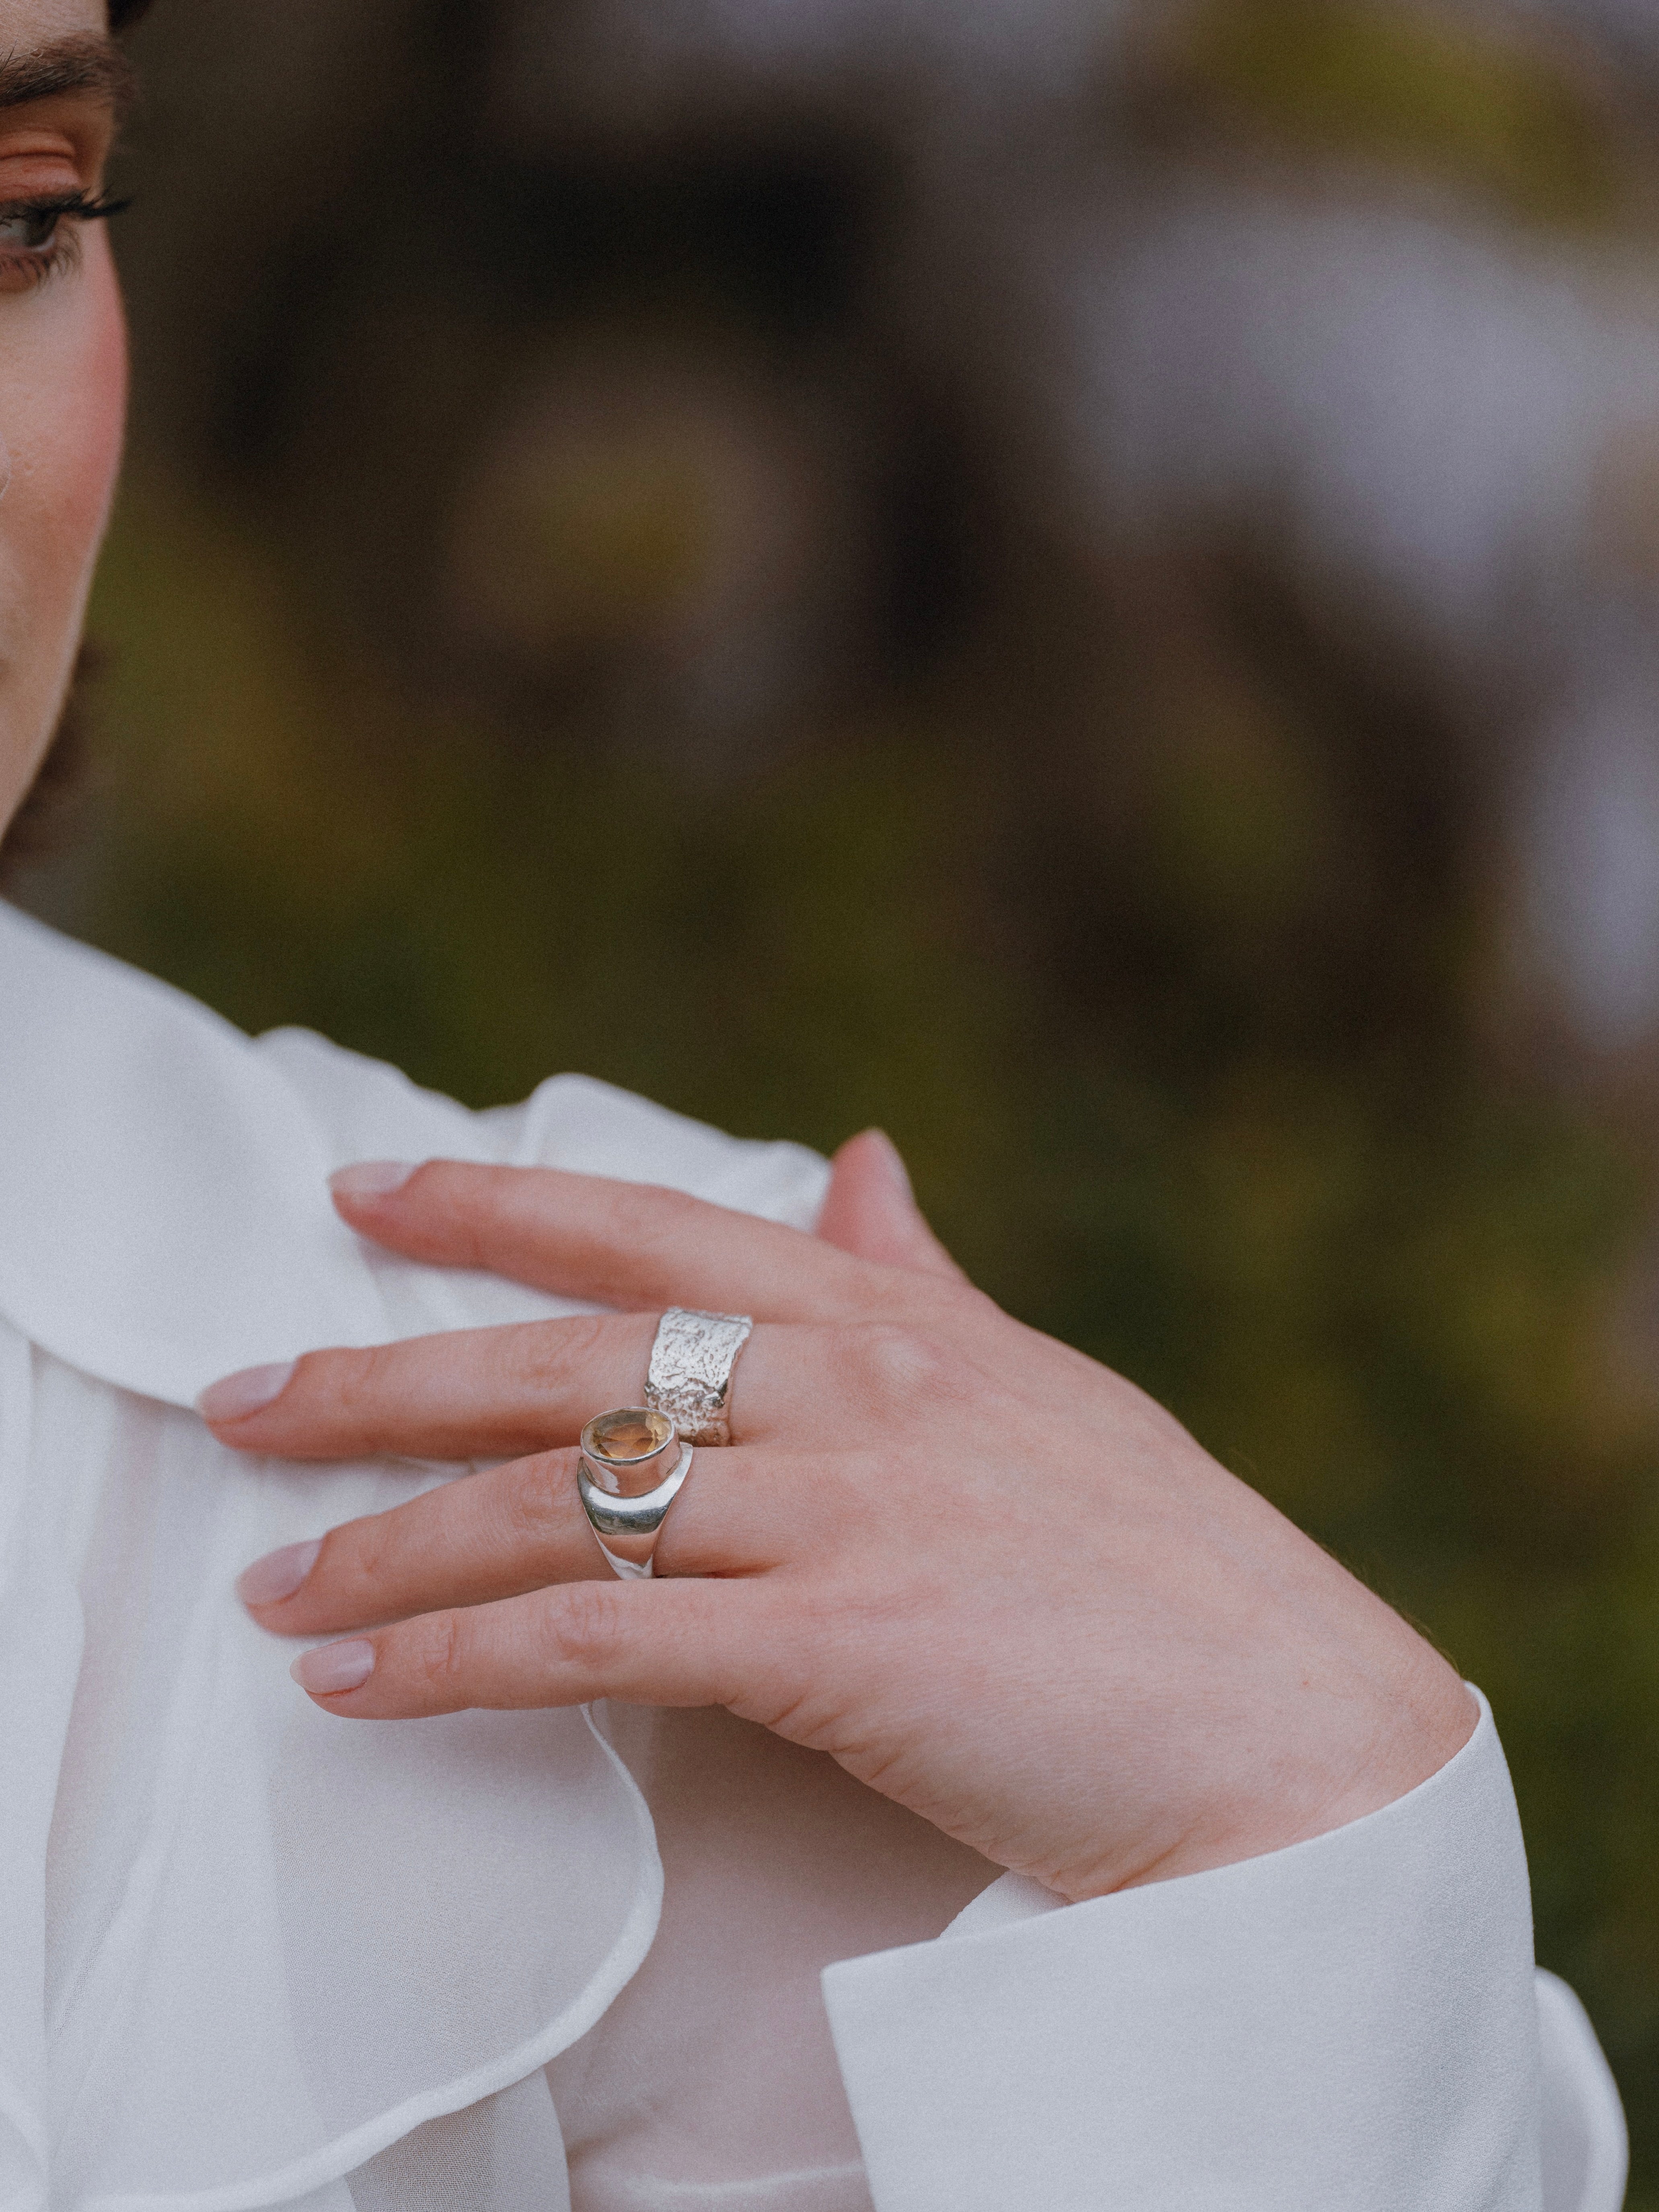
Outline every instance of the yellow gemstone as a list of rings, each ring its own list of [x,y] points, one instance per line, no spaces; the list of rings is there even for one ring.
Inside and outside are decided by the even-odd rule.
[[[635,1461],[660,1450],[667,1443],[672,1425],[665,1416],[650,1409],[622,1409],[603,1415],[589,1425],[586,1439],[589,1450],[611,1462]]]

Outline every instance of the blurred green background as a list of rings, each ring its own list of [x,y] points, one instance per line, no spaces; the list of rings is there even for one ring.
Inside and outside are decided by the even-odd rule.
[[[1553,851],[1537,825],[1607,813],[1598,672],[1647,664],[1650,479],[1631,457],[1659,402],[1620,362],[1659,361],[1647,325],[1659,70],[1594,12],[1252,0],[1199,7],[693,7],[663,22],[631,5],[163,0],[137,41],[149,88],[125,161],[138,204],[121,228],[138,360],[131,464],[94,606],[95,789],[73,843],[13,895],[256,1029],[303,1022],[480,1105],[576,1066],[740,1131],[831,1146],[872,1121],[893,1133],[941,1233],[1012,1310],[1127,1372],[1429,1632],[1493,1699],[1516,1780],[1534,1875],[1539,1955],[1583,1995],[1619,2075],[1635,2137],[1633,2204],[1659,2207],[1659,1664],[1653,1061],[1641,921],[1597,938],[1598,847]],[[1423,489],[1390,472],[1389,410],[1426,438],[1470,379],[1481,386]],[[1566,270],[1590,287],[1565,353],[1540,299]],[[1514,490],[1550,436],[1566,462],[1522,513]],[[1343,352],[1371,313],[1420,346]],[[1202,256],[1240,224],[1225,295]]]

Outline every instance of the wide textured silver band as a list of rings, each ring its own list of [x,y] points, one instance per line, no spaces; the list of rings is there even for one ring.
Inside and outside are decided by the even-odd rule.
[[[754,1324],[750,1317],[673,1307],[665,1312],[658,1326],[650,1356],[645,1394],[645,1405],[672,1419],[681,1437],[691,1444],[724,1446],[731,1442],[729,1408],[732,1370]]]

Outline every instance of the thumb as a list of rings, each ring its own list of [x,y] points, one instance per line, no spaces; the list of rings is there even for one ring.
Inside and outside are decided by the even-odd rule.
[[[938,1241],[916,1206],[902,1158],[884,1131],[872,1128],[846,1141],[833,1157],[830,1183],[816,1230],[819,1237],[854,1255],[888,1264],[960,1279],[961,1270]]]

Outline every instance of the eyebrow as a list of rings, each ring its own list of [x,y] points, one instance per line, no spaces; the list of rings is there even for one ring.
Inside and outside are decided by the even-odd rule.
[[[104,100],[119,117],[130,107],[136,88],[135,70],[123,50],[112,39],[96,33],[80,33],[60,39],[22,52],[15,51],[0,56],[0,112],[56,97],[83,94]]]

